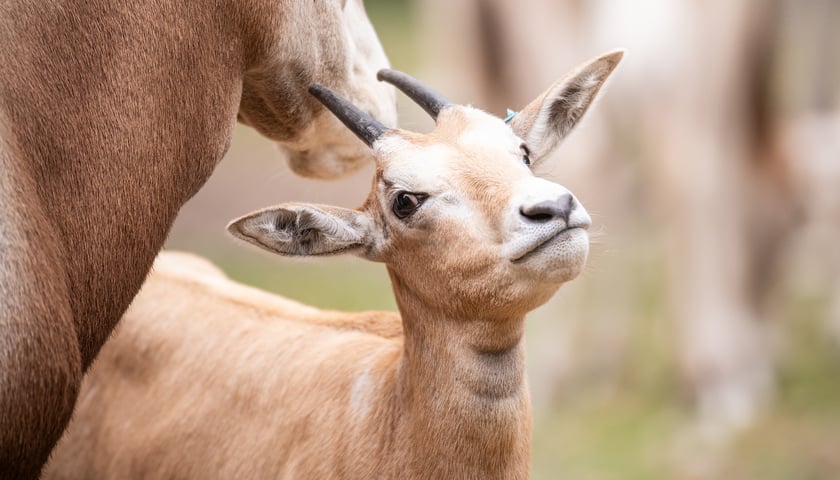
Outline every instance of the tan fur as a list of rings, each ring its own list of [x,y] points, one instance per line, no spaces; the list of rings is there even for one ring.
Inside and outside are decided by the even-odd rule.
[[[339,448],[348,438],[369,433],[359,429],[364,419],[355,419],[349,410],[352,379],[368,369],[376,376],[393,367],[401,346],[399,316],[385,313],[344,314],[323,312],[236,284],[220,276],[208,279],[184,263],[184,257],[163,253],[146,284],[88,376],[75,419],[45,474],[49,478],[274,478],[284,474],[294,478],[323,478],[323,473],[335,469],[351,474],[341,463],[351,458],[386,458],[392,445],[367,445],[363,451],[349,452]],[[370,406],[370,418],[382,419],[381,429],[399,419],[387,415],[393,399],[386,398]],[[316,424],[327,420],[334,428],[331,441],[313,433]],[[302,465],[287,462],[301,451],[323,452]],[[381,465],[367,465],[368,479],[383,471]],[[380,388],[384,391],[393,384],[395,372],[391,371]],[[307,401],[293,405],[281,399],[302,395]],[[392,331],[388,337],[377,334],[389,325]],[[104,437],[99,437],[119,424],[119,429]],[[347,383],[335,384],[337,377],[347,379]],[[298,362],[308,358],[306,369]],[[369,322],[373,333],[363,327]],[[293,391],[303,384],[306,390]]]
[[[524,316],[581,272],[588,252],[588,215],[578,202],[565,214],[539,220],[524,215],[522,208],[572,197],[565,188],[535,177],[522,161],[521,140],[502,120],[470,107],[451,106],[439,114],[435,130],[425,137],[395,129],[373,143],[378,173],[367,201],[358,211],[320,205],[290,204],[259,210],[229,224],[230,233],[266,250],[286,255],[325,255],[348,252],[386,263],[401,316],[378,312],[351,314],[321,311],[235,284],[198,260],[166,253],[157,257],[156,268],[86,380],[76,415],[47,469],[47,478],[168,478],[525,479],[529,472],[531,413],[524,364]],[[424,203],[409,216],[400,217],[391,210],[396,192],[424,195]],[[564,104],[560,95],[539,97],[539,103]]]
[[[69,418],[81,374],[90,364],[140,286],[181,205],[201,187],[227,149],[236,116],[295,152],[295,165],[311,164],[308,171],[324,176],[340,174],[370,157],[360,142],[335,126],[339,124],[305,93],[307,85],[316,81],[332,86],[389,122],[395,120],[393,94],[375,81],[373,72],[386,65],[384,56],[358,1],[253,0],[212,2],[64,0],[37,2],[12,0],[0,6],[0,210],[0,413],[0,478],[34,478]]]

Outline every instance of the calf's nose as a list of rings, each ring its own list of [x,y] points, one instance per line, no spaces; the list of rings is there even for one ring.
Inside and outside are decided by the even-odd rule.
[[[522,205],[519,210],[522,217],[530,221],[537,222],[547,222],[558,219],[563,219],[567,225],[569,222],[569,217],[576,205],[575,198],[569,193],[565,193],[552,200],[544,200],[529,204]]]

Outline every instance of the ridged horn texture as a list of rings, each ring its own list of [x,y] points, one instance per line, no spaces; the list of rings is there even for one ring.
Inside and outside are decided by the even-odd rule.
[[[317,99],[327,108],[346,126],[357,136],[370,147],[385,133],[390,130],[374,118],[328,88],[319,84],[312,84],[308,89],[309,93]]]
[[[377,74],[377,79],[391,84],[398,88],[428,113],[432,118],[436,120],[438,115],[441,110],[451,105],[451,102],[439,93],[420,82],[414,78],[402,72],[390,69],[382,69]]]

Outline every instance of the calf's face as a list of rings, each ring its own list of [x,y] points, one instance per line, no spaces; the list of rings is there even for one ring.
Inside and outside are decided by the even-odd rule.
[[[386,128],[366,140],[371,144],[377,167],[372,189],[365,204],[356,210],[317,205],[287,204],[258,211],[230,223],[230,233],[258,246],[283,255],[320,255],[350,252],[372,260],[386,262],[397,290],[408,292],[428,307],[474,315],[521,315],[546,301],[561,284],[574,278],[582,271],[588,254],[590,218],[580,201],[563,186],[535,176],[530,168],[548,155],[581,117],[622,55],[618,52],[599,57],[571,72],[528,106],[509,124],[475,108],[447,104],[436,113],[436,128],[427,135]]]

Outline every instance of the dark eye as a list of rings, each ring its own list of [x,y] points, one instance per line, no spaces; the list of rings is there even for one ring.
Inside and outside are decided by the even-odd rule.
[[[522,146],[521,144],[521,149],[523,154],[522,159],[523,163],[527,166],[531,166],[531,161],[529,156],[530,152],[527,146],[523,144]]]
[[[395,198],[392,208],[393,212],[398,218],[403,219],[413,214],[426,198],[426,195],[407,192],[399,192]]]

